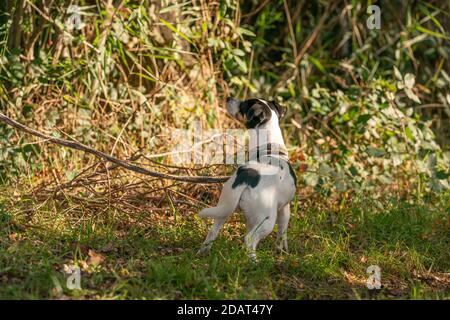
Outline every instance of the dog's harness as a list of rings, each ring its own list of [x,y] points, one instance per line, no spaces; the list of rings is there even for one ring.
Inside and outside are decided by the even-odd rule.
[[[254,161],[261,162],[262,157],[263,158],[270,157],[276,157],[283,160],[287,162],[289,161],[287,149],[282,145],[274,143],[269,143],[252,149],[249,153],[249,159],[250,161]]]
[[[269,143],[262,146],[259,146],[251,150],[249,154],[249,161],[255,161],[259,163],[262,163],[275,166],[279,166],[281,161],[286,163],[289,169],[289,172],[292,177],[294,181],[294,185],[297,185],[297,178],[295,172],[292,167],[289,161],[288,154],[286,148],[282,145],[273,143]],[[280,167],[283,169],[283,166]]]

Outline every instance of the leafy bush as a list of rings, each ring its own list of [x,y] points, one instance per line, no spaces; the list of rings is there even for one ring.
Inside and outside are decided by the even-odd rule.
[[[448,68],[450,61],[448,4],[438,1],[393,1],[374,3],[381,6],[381,30],[369,30],[366,25],[368,3],[361,1],[291,1],[287,0],[238,2],[229,0],[215,2],[143,1],[80,1],[81,25],[77,25],[65,0],[48,4],[9,0],[2,3],[1,28],[0,96],[1,110],[33,127],[50,129],[55,135],[68,136],[107,152],[126,158],[138,150],[151,154],[170,150],[171,142],[166,140],[174,128],[187,128],[196,119],[208,126],[220,128],[229,125],[221,106],[227,95],[275,98],[290,108],[284,126],[295,168],[302,173],[302,182],[322,192],[384,190],[384,184],[421,192],[428,190],[439,192],[449,189],[448,123],[450,101]],[[0,123],[0,171],[3,177],[23,172],[25,168],[41,171],[60,162],[68,172],[77,172],[85,163],[83,155],[40,144],[40,148],[25,144],[29,140]]]

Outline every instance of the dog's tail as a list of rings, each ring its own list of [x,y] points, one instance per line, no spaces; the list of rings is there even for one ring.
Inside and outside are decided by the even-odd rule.
[[[242,184],[234,188],[231,186],[235,179],[232,178],[225,183],[218,203],[216,207],[206,208],[200,211],[199,216],[203,218],[211,217],[212,218],[225,218],[233,214],[237,207],[242,194],[242,193],[247,186],[248,185]]]

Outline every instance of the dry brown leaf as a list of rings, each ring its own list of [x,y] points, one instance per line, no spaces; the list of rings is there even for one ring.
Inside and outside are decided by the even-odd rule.
[[[81,268],[81,270],[86,271],[90,270],[89,269],[89,266],[87,262],[83,260],[79,260],[78,263]]]
[[[89,249],[88,253],[89,257],[88,262],[87,260],[88,265],[97,266],[101,264],[105,259],[105,257],[101,254],[91,249]]]
[[[18,236],[17,233],[11,233],[10,235],[9,233],[9,238],[12,242],[16,242],[18,239],[17,240]]]

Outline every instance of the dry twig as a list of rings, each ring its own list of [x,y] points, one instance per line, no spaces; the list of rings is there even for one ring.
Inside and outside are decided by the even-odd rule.
[[[30,128],[8,117],[2,113],[0,113],[0,121],[1,121],[19,130],[41,138],[53,143],[63,146],[86,152],[94,155],[105,160],[115,164],[123,168],[142,174],[157,178],[194,183],[219,183],[224,182],[229,179],[229,176],[220,176],[216,177],[202,176],[181,176],[170,174],[166,174],[149,170],[135,165],[107,154],[84,145],[80,143],[66,140],[50,136]]]

